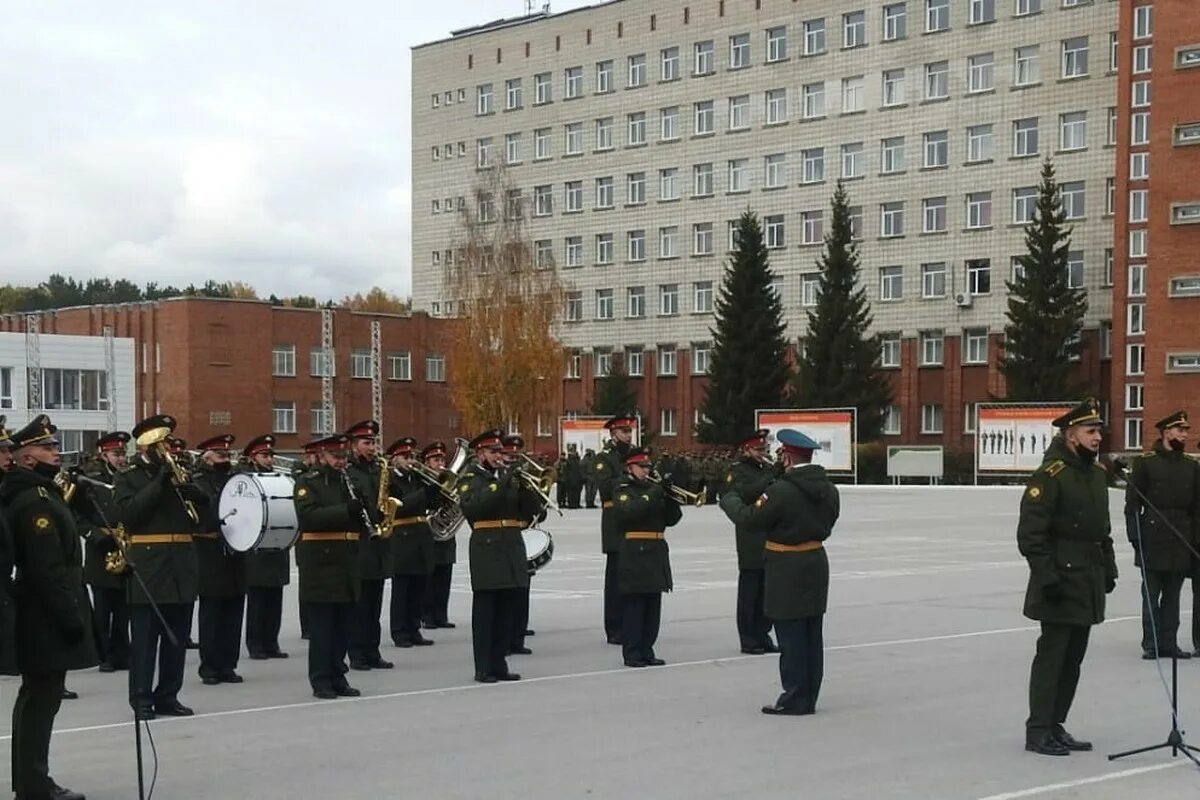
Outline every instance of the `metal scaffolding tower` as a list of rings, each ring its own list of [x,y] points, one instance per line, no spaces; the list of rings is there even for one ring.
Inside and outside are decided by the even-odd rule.
[[[335,427],[334,417],[333,376],[333,325],[334,321],[332,308],[322,308],[321,315],[322,354],[321,391],[321,405],[324,434],[331,435]]]
[[[371,417],[379,424],[379,431],[378,435],[380,446],[382,446],[383,436],[382,389],[382,365],[381,322],[377,319],[370,322],[371,350]]]
[[[40,320],[38,315],[30,314],[25,316],[25,335],[27,378],[29,409],[31,417],[43,411],[42,375],[40,359]]]
[[[103,326],[106,389],[108,398],[107,431],[112,432],[118,429],[117,387],[115,371],[115,355],[114,334],[112,326]]]

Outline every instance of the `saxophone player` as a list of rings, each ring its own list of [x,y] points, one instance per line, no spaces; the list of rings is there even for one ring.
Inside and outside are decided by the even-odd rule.
[[[380,652],[382,599],[385,579],[391,575],[391,552],[390,531],[378,536],[364,524],[359,546],[361,590],[356,609],[349,648],[350,667],[355,670],[390,669],[395,665],[383,659]],[[350,443],[350,455],[346,471],[364,505],[372,527],[379,525],[382,516],[374,500],[379,496],[381,477],[376,441],[379,433],[379,423],[374,420],[365,420],[350,427],[345,433]]]
[[[105,435],[97,441],[97,460],[83,473],[94,482],[81,485],[79,490],[88,494],[92,502],[77,503],[77,512],[83,532],[85,556],[84,579],[91,589],[93,599],[98,642],[101,649],[99,671],[108,673],[129,669],[129,608],[126,597],[125,576],[110,572],[106,567],[106,558],[116,545],[107,524],[115,524],[119,519],[113,498],[113,489],[118,475],[127,465],[126,449],[131,437],[127,432],[117,431]],[[103,516],[93,502],[103,510]]]

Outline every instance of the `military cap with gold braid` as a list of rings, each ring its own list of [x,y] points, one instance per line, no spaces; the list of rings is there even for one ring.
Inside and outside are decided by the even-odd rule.
[[[483,449],[502,450],[502,441],[505,434],[501,429],[493,429],[484,432],[478,435],[469,443],[469,447],[475,450]]]
[[[1054,420],[1052,424],[1056,427],[1064,430],[1075,425],[1104,425],[1100,412],[1099,405],[1095,398],[1088,398],[1063,415]]]
[[[60,443],[54,435],[58,430],[56,426],[52,424],[49,417],[44,414],[38,414],[25,427],[14,432],[10,435],[14,448],[20,448],[28,446],[45,445],[56,445]]]
[[[107,452],[119,450],[124,450],[131,438],[129,433],[122,431],[116,431],[107,434],[99,438],[97,442],[97,449],[101,452]]]
[[[425,446],[420,453],[421,458],[423,461],[435,456],[446,456],[446,447],[443,441],[434,441]]]
[[[1180,428],[1186,430],[1190,429],[1187,411],[1181,410],[1173,413],[1155,423],[1155,427],[1161,432],[1173,428]]]
[[[209,451],[229,451],[234,443],[235,437],[231,434],[221,434],[209,438],[199,443],[197,449],[202,452]]]
[[[275,436],[269,434],[265,434],[254,438],[244,447],[242,452],[244,456],[248,458],[259,453],[274,453]]]

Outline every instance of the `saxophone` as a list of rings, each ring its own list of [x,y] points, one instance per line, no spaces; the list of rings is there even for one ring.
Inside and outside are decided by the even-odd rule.
[[[395,529],[394,525],[397,514],[402,505],[400,501],[389,494],[389,479],[391,472],[388,459],[380,456],[377,460],[377,465],[379,472],[379,489],[377,499],[377,504],[381,519],[372,538],[390,538],[393,534]]]
[[[123,575],[130,569],[126,556],[126,551],[129,545],[129,537],[122,522],[114,529],[109,529],[109,533],[117,544],[117,548],[105,555],[105,568],[107,572],[116,575]]]

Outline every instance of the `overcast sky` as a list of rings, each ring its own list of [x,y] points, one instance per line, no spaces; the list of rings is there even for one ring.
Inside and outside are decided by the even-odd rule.
[[[410,46],[447,36],[450,30],[523,13],[523,0],[457,0],[446,4],[410,0],[115,0],[0,0],[0,246],[0,282],[36,283],[52,272],[186,285],[211,279],[248,281],[262,294],[338,296],[377,285],[406,295],[410,287]],[[585,0],[554,0],[554,12],[588,4]]]

